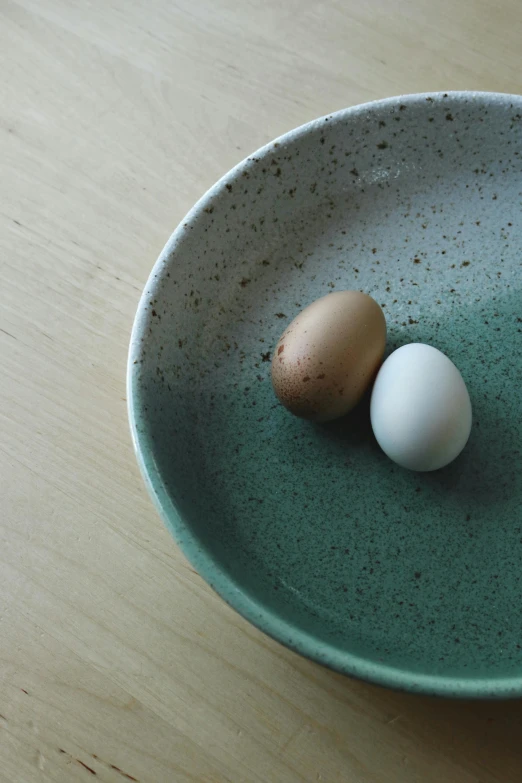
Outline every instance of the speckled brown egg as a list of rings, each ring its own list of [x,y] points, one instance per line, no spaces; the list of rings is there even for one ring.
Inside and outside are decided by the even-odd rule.
[[[386,339],[386,322],[381,308],[373,298],[359,291],[340,291],[320,298],[300,312],[284,332],[275,349],[272,361],[272,381],[276,395],[283,405],[295,415],[318,421],[327,421],[346,414],[357,404],[372,381],[382,361]]]

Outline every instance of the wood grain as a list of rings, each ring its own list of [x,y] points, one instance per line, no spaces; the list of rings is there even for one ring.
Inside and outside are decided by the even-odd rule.
[[[188,565],[163,528],[138,476],[127,427],[124,377],[128,337],[139,294],[155,258],[174,226],[204,190],[241,158],[275,136],[314,117],[348,105],[382,96],[426,90],[463,88],[520,92],[522,11],[519,0],[395,0],[345,1],[131,0],[2,0],[0,7],[0,265],[0,478],[0,780],[11,783],[87,781],[161,783],[511,783],[522,779],[522,707],[520,703],[456,704],[392,693],[342,678],[294,655],[254,630],[219,600]]]

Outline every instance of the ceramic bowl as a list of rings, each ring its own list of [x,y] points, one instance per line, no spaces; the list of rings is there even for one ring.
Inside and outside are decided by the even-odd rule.
[[[296,129],[247,158],[208,191],[174,232],[152,271],[138,309],[131,340],[128,373],[129,414],[138,460],[150,491],[173,537],[207,582],[244,617],[287,646],[340,672],[389,686],[419,692],[468,697],[522,696],[522,368],[521,239],[522,217],[522,99],[518,96],[472,93],[439,93],[397,97],[341,111]],[[410,473],[393,464],[379,449],[372,435],[365,401],[346,419],[321,427],[293,417],[276,402],[270,382],[270,355],[281,332],[303,307],[322,295],[344,289],[359,289],[372,295],[383,307],[388,323],[388,351],[408,342],[426,342],[444,351],[462,372],[473,402],[474,420],[471,438],[463,454],[444,470],[427,474]]]

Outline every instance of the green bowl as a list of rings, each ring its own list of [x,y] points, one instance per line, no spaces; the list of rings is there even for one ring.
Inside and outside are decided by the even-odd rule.
[[[138,308],[131,341],[128,371],[129,416],[138,459],[149,489],[173,537],[208,583],[245,618],[287,646],[338,671],[376,683],[417,692],[466,697],[522,696],[522,559],[521,358],[522,97],[466,92],[404,96],[344,110],[292,131],[240,163],[198,202],[169,240],[153,270]],[[444,351],[460,369],[472,398],[475,422],[467,448],[451,466],[429,475],[399,469],[379,449],[371,433],[367,400],[345,419],[322,427],[294,418],[276,402],[270,383],[270,354],[281,332],[303,307],[331,290],[361,289],[381,302],[388,322],[388,351],[408,342],[426,342]]]

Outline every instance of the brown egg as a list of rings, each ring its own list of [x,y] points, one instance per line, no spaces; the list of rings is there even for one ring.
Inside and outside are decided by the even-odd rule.
[[[356,291],[340,291],[320,298],[307,307],[295,318],[282,335],[276,347],[272,361],[272,381],[276,395],[283,405],[295,415],[319,421],[327,421],[346,414],[357,404],[374,378],[382,360],[386,339],[386,322],[381,308],[369,295]]]

